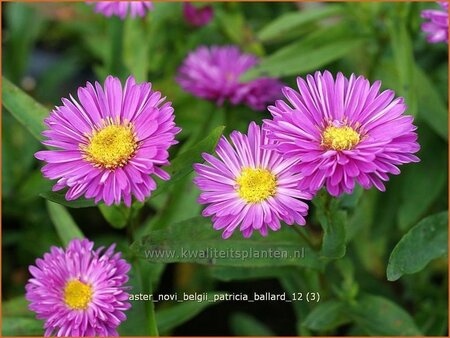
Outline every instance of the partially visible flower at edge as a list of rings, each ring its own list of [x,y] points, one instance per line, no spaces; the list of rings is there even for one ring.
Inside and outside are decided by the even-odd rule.
[[[115,245],[111,245],[105,252],[103,247],[93,250],[94,243],[86,239],[74,239],[68,245],[67,249],[56,247],[51,247],[50,252],[44,254],[43,258],[37,259],[35,265],[30,265],[29,270],[32,276],[26,286],[26,299],[30,302],[29,309],[37,314],[36,319],[44,320],[45,336],[117,336],[117,326],[127,318],[124,312],[131,307],[127,290],[128,273],[130,266],[121,256],[120,252],[114,253]]]
[[[207,5],[202,7],[197,7],[192,4],[188,2],[183,2],[183,14],[186,22],[195,27],[199,27],[207,25],[211,21],[213,17],[214,13],[213,7],[211,5]]]
[[[280,89],[282,85],[278,79],[272,78],[262,78],[249,82],[243,82],[239,79],[243,74],[253,67],[258,64],[258,58],[252,54],[242,53],[237,46],[210,46],[212,47],[201,46],[189,54],[178,71],[178,75],[176,79],[182,89],[198,97],[216,102],[217,105],[222,105],[226,100],[235,105],[243,103],[249,105],[252,109],[259,110],[265,109],[268,104],[273,103],[276,99],[281,97]]]
[[[100,13],[108,17],[116,16],[124,20],[128,14],[133,18],[138,17],[136,16],[143,17],[148,13],[146,12],[153,10],[153,3],[149,1],[102,1],[98,2],[88,2],[88,4],[95,5],[94,10],[96,13]]]
[[[266,236],[269,230],[276,231],[280,229],[282,221],[290,225],[295,224],[304,225],[308,206],[303,200],[309,200],[313,197],[308,191],[298,190],[297,185],[302,176],[293,171],[293,167],[299,160],[286,160],[277,152],[265,147],[273,143],[267,138],[266,130],[251,122],[246,135],[236,131],[230,134],[231,144],[225,137],[221,138],[217,146],[216,151],[218,158],[206,153],[201,154],[207,163],[194,165],[194,169],[197,175],[193,180],[202,192],[199,198],[199,203],[208,205],[201,214],[206,217],[212,216],[215,230],[223,230],[222,238],[229,238],[236,229],[240,230],[244,237],[250,237],[255,230]]]
[[[167,180],[171,177],[160,167],[169,165],[169,147],[177,143],[175,136],[180,130],[174,123],[174,112],[170,102],[163,103],[165,99],[161,97],[161,92],[153,91],[151,83],[136,84],[134,77],[129,77],[123,89],[119,79],[109,76],[105,81],[104,88],[97,82],[93,85],[87,81],[86,87],[78,88],[78,102],[70,95],[70,100],[62,98],[63,105],[55,108],[44,122],[48,128],[42,134],[49,139],[42,141],[44,145],[58,149],[38,151],[34,157],[47,163],[41,170],[46,178],[58,180],[52,190],[56,191],[67,187],[66,200],[73,200],[83,196],[87,198],[95,198],[95,204],[102,200],[108,205],[119,204],[123,200],[126,205],[130,207],[133,195],[142,203],[156,188],[156,181],[148,175],[153,174],[162,179]]]
[[[427,33],[427,41],[431,43],[435,43],[444,42],[448,43],[448,31],[449,27],[448,8],[448,2],[438,2],[442,9],[443,10],[437,9],[431,9],[423,10],[421,13],[422,18],[428,19],[430,21],[422,23],[421,27],[423,32]]]
[[[406,108],[403,98],[395,98],[395,93],[391,90],[380,92],[381,82],[377,81],[372,85],[362,76],[357,77],[353,74],[348,79],[338,72],[335,80],[329,71],[316,72],[314,76],[308,75],[305,79],[297,77],[298,92],[286,86],[283,91],[288,103],[279,99],[269,110],[273,115],[273,120],[263,120],[269,132],[268,136],[275,143],[272,147],[282,154],[286,160],[299,159],[295,169],[304,177],[299,182],[299,189],[306,189],[314,193],[324,186],[332,196],[338,196],[344,193],[351,193],[358,182],[365,190],[373,186],[382,191],[386,190],[383,182],[389,180],[388,174],[400,174],[399,165],[419,161],[418,157],[414,155],[420,148],[418,143],[412,116],[404,115]]]

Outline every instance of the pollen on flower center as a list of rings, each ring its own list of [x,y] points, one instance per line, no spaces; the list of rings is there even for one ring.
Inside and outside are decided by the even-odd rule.
[[[257,203],[262,201],[270,197],[275,195],[277,183],[276,182],[276,177],[268,170],[264,169],[244,168],[241,173],[241,176],[236,179],[238,186],[237,191],[240,197],[244,200],[249,203]]]
[[[72,309],[81,310],[86,310],[92,298],[92,287],[77,280],[70,280],[66,285],[64,289],[64,301],[66,305]]]
[[[339,151],[344,150],[350,150],[354,148],[360,141],[360,134],[352,128],[348,126],[337,127],[333,126],[327,126],[322,133],[322,140],[321,145],[326,148]]]
[[[138,146],[136,136],[133,130],[133,125],[128,123],[129,124],[109,124],[98,130],[94,130],[88,144],[81,146],[84,153],[84,158],[98,167],[110,169],[114,169],[118,167],[124,167],[134,155]]]

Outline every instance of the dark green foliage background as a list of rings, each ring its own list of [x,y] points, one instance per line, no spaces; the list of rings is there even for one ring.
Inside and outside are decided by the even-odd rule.
[[[443,336],[448,334],[447,188],[448,136],[448,53],[446,44],[429,45],[420,29],[420,10],[438,6],[434,3],[233,3],[214,3],[215,16],[211,24],[198,29],[190,27],[182,20],[182,3],[155,3],[155,10],[142,19],[120,21],[94,14],[91,7],[83,3],[3,3],[2,169],[2,235],[3,335],[42,335],[42,325],[26,307],[24,286],[29,276],[27,268],[53,245],[63,246],[72,238],[84,235],[100,246],[115,243],[133,265],[130,284],[134,293],[208,292],[212,295],[221,292],[320,292],[320,303],[307,302],[246,304],[236,302],[206,303],[163,303],[135,302],[120,330],[121,335],[152,335],[158,332],[163,335],[419,335]],[[243,76],[246,80],[262,75],[280,76],[288,85],[295,86],[295,78],[318,70],[362,74],[372,81],[383,80],[383,88],[390,88],[405,99],[418,127],[421,163],[402,166],[402,173],[387,184],[387,192],[355,190],[353,195],[331,200],[323,191],[312,201],[307,226],[296,231],[287,226],[263,239],[257,234],[247,241],[237,234],[225,242],[212,228],[210,221],[200,216],[201,206],[195,202],[200,192],[192,185],[192,163],[201,161],[200,152],[212,152],[219,136],[234,129],[245,131],[249,122],[269,117],[268,112],[254,112],[245,107],[218,107],[181,91],[174,79],[178,67],[188,52],[201,44],[235,44],[262,57],[261,64]],[[84,200],[67,203],[61,195],[49,193],[52,183],[44,179],[39,170],[41,165],[32,154],[42,148],[39,142],[43,119],[53,107],[87,81],[102,81],[109,73],[124,79],[131,73],[140,81],[148,81],[174,104],[177,124],[184,129],[178,138],[181,143],[171,149],[171,181],[160,185],[156,193],[144,204],[134,203],[132,208],[96,206]],[[306,249],[305,259],[276,260],[264,259],[243,260],[160,259],[142,260],[145,249],[206,248]]]

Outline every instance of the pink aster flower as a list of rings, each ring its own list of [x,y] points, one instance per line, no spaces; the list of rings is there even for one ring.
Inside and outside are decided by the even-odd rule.
[[[306,224],[304,218],[308,210],[308,205],[300,199],[309,200],[313,197],[309,192],[300,190],[296,187],[301,176],[293,171],[293,166],[299,161],[295,159],[283,159],[281,155],[274,151],[264,147],[273,144],[267,137],[265,129],[252,122],[249,127],[247,136],[235,131],[230,134],[231,144],[225,137],[221,138],[216,149],[218,158],[204,152],[203,157],[208,164],[195,164],[194,168],[197,174],[194,182],[202,192],[199,198],[199,203],[208,205],[203,212],[203,216],[207,217],[211,216],[216,230],[224,230],[222,235],[225,239],[231,236],[235,229],[239,228],[244,237],[250,237],[254,231],[259,231],[263,236],[267,236],[269,228],[274,231],[281,229],[280,219],[290,225],[296,223],[302,225]]]
[[[392,90],[380,91],[381,81],[376,81],[372,86],[365,77],[352,75],[347,79],[339,72],[335,80],[329,71],[316,72],[314,77],[309,74],[305,80],[299,77],[297,81],[299,92],[287,87],[282,90],[290,105],[280,100],[269,108],[274,120],[264,120],[265,124],[270,131],[269,136],[276,144],[276,149],[288,159],[295,158],[299,159],[296,169],[304,177],[299,182],[299,188],[316,191],[325,185],[329,193],[334,196],[352,192],[356,182],[366,189],[374,186],[382,191],[386,190],[383,182],[389,179],[388,174],[400,174],[399,165],[420,160],[413,154],[419,150],[412,116],[404,115],[406,108],[403,98],[394,98],[395,94]]]
[[[48,163],[41,169],[46,178],[59,180],[53,188],[54,191],[67,187],[66,200],[74,200],[83,195],[87,198],[95,198],[95,204],[102,200],[108,205],[119,204],[123,198],[127,206],[131,206],[132,194],[141,202],[156,188],[155,180],[148,175],[153,174],[167,181],[170,176],[160,168],[168,164],[168,150],[171,145],[176,144],[175,135],[181,130],[175,126],[173,111],[170,101],[163,104],[165,98],[161,98],[161,93],[151,89],[151,83],[136,84],[133,77],[129,77],[123,89],[119,79],[110,76],[105,80],[104,89],[97,81],[94,86],[88,82],[86,86],[78,89],[78,102],[70,95],[70,100],[62,98],[63,105],[53,110],[45,121],[48,129],[42,133],[47,139],[43,144],[57,149],[36,152],[35,157]]]
[[[421,17],[430,20],[422,24],[421,29],[426,33],[428,33],[427,39],[429,43],[448,42],[448,31],[449,27],[448,10],[448,2],[438,2],[442,9],[436,10],[431,9],[422,11]]]
[[[30,302],[29,309],[37,313],[36,319],[44,320],[45,336],[117,336],[116,327],[127,318],[124,312],[131,307],[129,302],[125,284],[128,280],[127,273],[130,269],[130,265],[121,257],[121,253],[114,253],[114,245],[110,246],[105,252],[103,247],[93,251],[94,243],[87,240],[74,239],[69,244],[66,250],[58,247],[52,247],[49,253],[44,254],[44,257],[36,260],[36,265],[32,265],[28,268],[32,276],[26,286],[26,299]]]
[[[279,97],[279,93],[280,82],[275,79],[264,79],[264,85],[257,89],[254,88],[259,82],[253,82],[247,83],[240,81],[240,76],[253,67],[258,63],[258,59],[255,55],[241,53],[238,47],[234,46],[214,46],[209,48],[205,46],[201,46],[196,50],[190,53],[183,63],[178,72],[177,81],[184,90],[198,97],[214,101],[220,106],[227,100],[236,105],[242,103],[250,105],[253,109],[263,107],[262,109]],[[252,105],[253,102],[259,102],[255,105]]]
[[[100,13],[108,17],[115,16],[125,19],[128,13],[129,13],[132,18],[134,18],[138,16],[143,17],[148,13],[146,12],[153,10],[153,6],[152,2],[148,1],[103,1],[99,2],[92,3],[95,7],[95,12]]]
[[[199,27],[207,25],[212,19],[214,14],[213,8],[209,5],[201,7],[197,7],[192,4],[186,1],[183,5],[183,14],[186,22],[195,27]]]

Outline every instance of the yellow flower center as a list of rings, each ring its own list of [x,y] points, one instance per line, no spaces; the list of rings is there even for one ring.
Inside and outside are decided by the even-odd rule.
[[[77,310],[87,310],[88,305],[92,298],[92,287],[77,280],[70,280],[66,285],[64,289],[64,301],[67,306],[72,309]]]
[[[102,129],[93,131],[91,137],[90,135],[88,145],[82,145],[81,148],[83,150],[85,159],[94,164],[94,166],[109,169],[114,169],[125,166],[134,155],[138,146],[138,143],[133,129],[133,125],[128,123],[122,124],[112,124],[113,122],[109,121],[110,124],[105,125]]]
[[[352,128],[348,126],[337,127],[331,126],[327,126],[324,130],[322,134],[322,140],[321,145],[326,148],[339,151],[344,150],[350,150],[354,148],[360,141],[360,134]]]
[[[276,178],[269,170],[263,169],[244,168],[241,173],[241,176],[236,179],[238,186],[237,192],[242,199],[249,203],[258,203],[266,199],[271,196],[275,195],[276,191]]]

